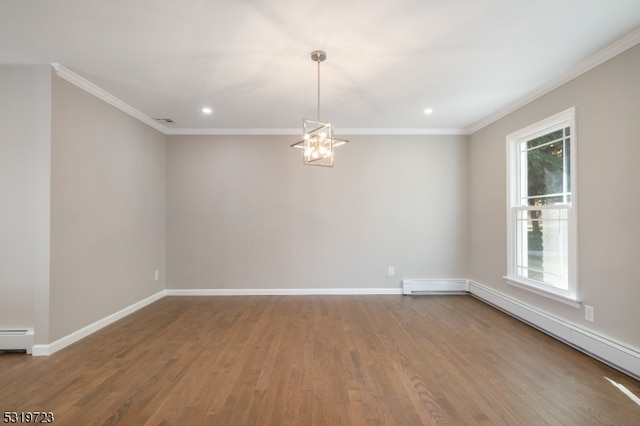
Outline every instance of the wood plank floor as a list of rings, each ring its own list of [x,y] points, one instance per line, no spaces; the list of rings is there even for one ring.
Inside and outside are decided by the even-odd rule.
[[[53,411],[56,425],[108,424],[279,425],[343,424],[400,425],[452,424],[457,425],[599,425],[603,424],[640,425],[640,405],[620,390],[616,383],[640,397],[640,383],[469,296],[366,296],[166,297],[51,356],[35,357],[13,353],[0,353],[0,411]]]

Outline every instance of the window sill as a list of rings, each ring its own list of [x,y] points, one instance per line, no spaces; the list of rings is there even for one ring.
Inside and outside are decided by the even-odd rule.
[[[545,297],[568,305],[577,308],[581,308],[581,301],[578,299],[564,294],[552,292],[542,288],[533,286],[532,284],[527,281],[517,277],[509,276],[502,277],[506,280],[507,284]]]

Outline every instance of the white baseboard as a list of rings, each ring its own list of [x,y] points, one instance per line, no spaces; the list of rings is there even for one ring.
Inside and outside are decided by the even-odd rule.
[[[635,378],[640,379],[640,350],[616,341],[608,337],[553,316],[534,307],[521,302],[493,289],[471,280],[469,288],[472,295],[525,322],[561,341]]]
[[[401,294],[401,288],[313,288],[309,289],[303,288],[293,288],[289,289],[166,289],[166,296],[240,296],[263,295],[397,295]]]
[[[33,346],[33,356],[48,356],[70,345],[116,321],[123,318],[132,313],[162,298],[166,295],[166,289],[157,293],[131,305],[119,311],[78,330],[49,344],[37,344]]]

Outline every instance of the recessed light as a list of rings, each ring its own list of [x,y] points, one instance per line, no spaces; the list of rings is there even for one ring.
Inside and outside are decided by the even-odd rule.
[[[202,107],[202,112],[205,114],[210,114],[212,113],[212,109],[208,107],[204,107],[203,109]]]
[[[428,108],[424,110],[424,114],[429,115],[433,113],[433,109],[432,108]]]

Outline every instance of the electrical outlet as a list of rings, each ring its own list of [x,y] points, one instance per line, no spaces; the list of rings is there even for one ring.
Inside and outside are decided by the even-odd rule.
[[[160,271],[159,270],[155,270],[154,278],[155,280],[159,280],[160,275]]]
[[[391,277],[395,276],[395,267],[391,266],[389,267],[388,268],[388,276]]]
[[[585,318],[587,321],[594,322],[594,307],[589,305],[585,305]]]

